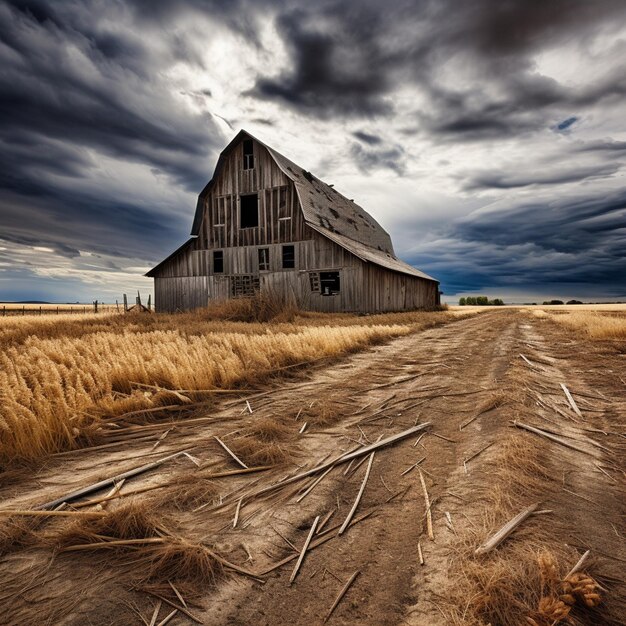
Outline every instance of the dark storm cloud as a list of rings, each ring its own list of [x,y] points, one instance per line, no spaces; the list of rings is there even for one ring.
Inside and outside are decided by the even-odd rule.
[[[364,146],[358,143],[352,143],[350,150],[350,154],[362,172],[367,173],[374,169],[389,169],[400,175],[404,174],[406,170],[406,156],[403,149],[399,146],[378,146],[374,147]]]
[[[145,165],[184,189],[196,192],[207,182],[217,149],[223,144],[223,137],[209,114],[191,113],[179,105],[158,77],[165,65],[193,58],[189,46],[182,44],[178,35],[159,32],[158,37],[171,45],[155,47],[127,23],[131,17],[122,3],[112,3],[106,8],[98,3],[42,2],[31,0],[0,5],[0,64],[0,182],[1,194],[0,237],[10,241],[51,247],[64,256],[76,255],[78,249],[99,250],[119,255],[135,245],[145,258],[158,259],[160,249],[170,247],[174,231],[179,239],[187,227],[162,217],[157,219],[150,204],[115,200],[116,180],[111,180],[111,198],[100,190],[86,191],[100,162],[100,156]],[[117,18],[123,24],[119,29],[112,25]]]
[[[545,170],[533,172],[531,168],[523,174],[516,172],[490,171],[474,174],[464,185],[465,190],[504,189],[510,189],[533,186],[560,185],[570,183],[577,183],[587,179],[592,179],[613,176],[619,169],[619,164],[606,164],[604,165],[594,165],[579,167],[569,167],[565,169]]]
[[[489,0],[460,3],[449,0],[414,0],[394,4],[393,8],[372,0],[357,3],[328,1],[292,8],[285,2],[276,28],[286,46],[290,61],[279,75],[260,77],[251,93],[260,98],[276,100],[307,114],[325,118],[333,116],[354,117],[393,114],[394,107],[391,95],[399,85],[415,85],[428,98],[416,111],[420,124],[432,134],[472,140],[514,136],[518,134],[547,127],[551,108],[573,104],[588,105],[625,92],[623,72],[600,77],[583,89],[568,87],[537,73],[532,56],[548,47],[577,40],[582,43],[597,30],[617,27],[626,12],[626,4],[618,0],[602,0],[592,3],[582,0],[556,0],[544,3],[511,0],[495,3]],[[451,88],[440,80],[441,70],[451,61],[464,61],[468,76],[473,76],[472,86]]]

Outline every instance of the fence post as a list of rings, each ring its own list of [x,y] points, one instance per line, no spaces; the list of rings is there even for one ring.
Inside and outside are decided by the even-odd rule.
[[[124,292],[123,297],[124,307],[124,311],[126,312],[128,311],[128,307],[127,296]]]
[[[25,305],[23,305],[23,317],[25,314]]]
[[[39,311],[41,317],[42,314],[42,307],[40,304]]]

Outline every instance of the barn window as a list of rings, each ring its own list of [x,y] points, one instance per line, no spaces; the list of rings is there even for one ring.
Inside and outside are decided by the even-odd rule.
[[[338,294],[340,291],[340,273],[336,270],[331,272],[320,272],[319,276],[320,278],[320,288],[321,294],[326,296]]]
[[[258,255],[259,271],[265,271],[269,270],[269,248],[260,248],[258,251]]]
[[[213,250],[213,273],[224,273],[224,267],[223,250]]]
[[[259,223],[258,194],[252,194],[248,195],[244,195],[240,196],[240,228],[251,228],[258,227]]]
[[[243,140],[243,170],[249,170],[254,168],[254,161],[253,140]]]
[[[231,297],[249,297],[254,295],[260,289],[260,281],[258,276],[256,277],[252,275],[237,275],[231,277]]]
[[[282,245],[282,265],[283,269],[291,269],[295,268],[295,247],[292,245]]]

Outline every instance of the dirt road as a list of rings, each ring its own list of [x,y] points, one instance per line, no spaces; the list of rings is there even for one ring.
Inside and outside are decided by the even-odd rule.
[[[544,534],[546,543],[568,545],[572,555],[592,549],[593,569],[605,588],[602,606],[577,616],[579,623],[619,623],[625,595],[621,573],[624,561],[623,435],[626,404],[626,358],[618,345],[582,341],[550,322],[511,310],[483,313],[393,341],[271,385],[266,389],[198,409],[194,422],[177,422],[147,431],[149,439],[128,439],[123,445],[56,456],[35,475],[1,489],[2,509],[27,509],[77,488],[180,450],[188,450],[201,468],[184,456],[125,484],[121,492],[167,483],[171,486],[136,495],[164,513],[164,527],[192,542],[208,541],[217,553],[258,576],[259,580],[232,572],[196,597],[189,609],[204,625],[320,625],[351,574],[359,573],[327,622],[331,624],[416,625],[465,623],[451,603],[459,562],[469,536],[482,540],[511,517],[508,510],[489,511],[492,487],[507,490],[505,480],[512,481],[509,505],[531,504],[534,496],[546,514],[534,516],[500,548]],[[137,609],[149,623],[155,599],[132,589],[132,566],[101,551],[68,553],[28,544],[12,551],[0,562],[0,624],[141,624],[129,606]],[[273,445],[290,452],[294,459],[268,471],[213,479],[220,495],[198,511],[198,503],[173,505],[177,487],[238,466],[214,440],[234,441],[257,421],[276,420],[287,429]],[[313,486],[321,474],[257,497],[241,497],[356,448],[423,422],[432,422],[429,430],[377,451],[354,518],[373,512],[340,535],[329,533],[327,541],[307,553],[294,582],[289,584],[296,560],[315,518],[328,519],[324,531],[343,523],[363,483],[368,461],[337,465]],[[526,445],[543,462],[542,479],[516,492],[514,472],[498,475],[502,446],[509,440]],[[512,426],[512,420],[538,427],[568,441],[575,449]],[[54,520],[37,531],[52,544],[65,521]],[[420,472],[430,499],[434,540],[428,539],[425,501]],[[261,576],[274,563],[291,555],[295,560]],[[560,384],[569,389],[581,414],[575,413]],[[169,624],[191,623],[187,616],[177,613]],[[155,450],[155,442],[173,426]]]

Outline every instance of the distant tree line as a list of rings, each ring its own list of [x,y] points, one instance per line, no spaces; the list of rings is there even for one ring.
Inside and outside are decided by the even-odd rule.
[[[544,300],[543,305],[562,305],[565,303],[561,300],[552,300],[550,301],[545,301]],[[583,304],[583,302],[576,300],[571,300],[566,302],[567,305],[572,305]]]
[[[462,306],[468,305],[469,306],[500,306],[504,305],[503,299],[497,298],[490,300],[485,296],[470,296],[468,297],[461,297],[459,300],[459,305]]]

